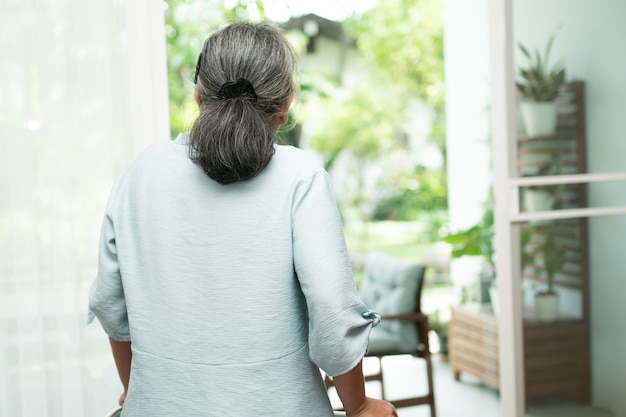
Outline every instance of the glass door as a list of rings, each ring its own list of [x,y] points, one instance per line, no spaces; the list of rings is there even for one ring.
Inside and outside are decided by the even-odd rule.
[[[554,415],[576,407],[589,416],[624,415],[626,402],[611,388],[626,378],[626,369],[615,365],[615,356],[609,353],[625,350],[626,342],[607,326],[619,314],[621,303],[612,293],[626,291],[626,281],[618,279],[621,270],[620,237],[626,229],[626,167],[620,155],[625,155],[620,109],[626,108],[626,88],[621,75],[626,71],[626,57],[618,41],[626,36],[626,4],[617,0],[604,2],[601,9],[591,0],[577,0],[568,2],[529,0],[490,0],[490,29],[496,242],[499,300],[500,384],[503,416],[535,415],[550,407]],[[541,117],[552,116],[546,123],[532,117],[533,106]]]

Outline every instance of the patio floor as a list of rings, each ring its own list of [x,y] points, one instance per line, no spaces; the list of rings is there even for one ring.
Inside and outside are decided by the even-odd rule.
[[[462,375],[460,382],[454,381],[448,364],[435,355],[433,364],[437,417],[502,417],[498,392],[485,386],[469,375]],[[426,391],[425,366],[422,360],[408,356],[385,358],[383,364],[385,372],[385,387],[390,399],[414,395]],[[564,399],[541,400],[530,403],[526,417],[615,417],[611,412],[577,404],[574,400]],[[398,409],[399,417],[430,417],[429,406],[416,406]],[[374,397],[379,397],[379,386],[377,382],[369,382],[366,387],[368,395]],[[368,357],[364,363],[364,371],[376,370],[377,364],[375,359]],[[334,406],[339,404],[335,392],[331,392],[330,396]]]

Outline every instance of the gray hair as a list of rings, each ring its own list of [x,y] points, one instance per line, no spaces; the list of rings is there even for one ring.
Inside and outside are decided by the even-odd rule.
[[[296,90],[294,75],[296,60],[295,55],[289,43],[279,29],[264,23],[248,23],[238,22],[225,27],[214,33],[206,39],[196,69],[197,87],[201,103],[200,113],[191,130],[189,154],[191,159],[202,168],[208,176],[223,184],[247,180],[256,176],[267,166],[274,153],[274,142],[278,125],[271,119],[277,115],[281,107]],[[231,84],[241,79],[251,83],[253,99],[248,95],[224,97],[223,90],[225,85]]]

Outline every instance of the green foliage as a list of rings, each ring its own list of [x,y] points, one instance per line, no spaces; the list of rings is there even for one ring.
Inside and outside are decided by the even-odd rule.
[[[287,123],[281,126],[278,130],[276,137],[276,143],[283,145],[289,145],[299,147],[300,143],[301,136],[302,130],[302,125],[297,122],[293,111],[288,112],[288,118]]]
[[[422,213],[447,209],[446,160],[444,98],[443,21],[443,6],[441,0],[388,0],[377,2],[373,7],[362,15],[353,17],[344,23],[345,30],[355,38],[359,54],[365,58],[372,68],[371,80],[365,87],[370,90],[366,96],[348,103],[357,106],[343,121],[351,120],[352,129],[335,128],[343,134],[360,136],[343,139],[354,144],[345,148],[336,135],[327,139],[326,143],[318,143],[317,149],[329,145],[330,166],[342,149],[352,152],[357,142],[363,140],[366,145],[372,145],[377,134],[382,145],[364,147],[370,151],[365,158],[372,159],[385,151],[390,152],[404,146],[397,138],[403,134],[401,127],[406,115],[404,111],[411,100],[419,99],[432,110],[433,120],[429,136],[431,141],[439,150],[443,163],[440,170],[427,172],[423,167],[416,167],[414,172],[394,173],[388,177],[396,176],[398,181],[385,184],[392,191],[390,196],[377,203],[374,218],[416,219]],[[364,125],[360,126],[362,111],[370,113]],[[367,106],[377,106],[368,111]]]
[[[556,33],[549,38],[543,58],[537,49],[533,55],[523,44],[519,43],[519,48],[529,62],[527,67],[521,67],[519,70],[520,81],[516,82],[517,89],[523,97],[532,99],[538,102],[544,102],[553,101],[557,96],[561,87],[565,82],[566,76],[566,72],[563,61],[558,61],[554,66],[550,67],[549,62],[550,54]]]
[[[387,0],[378,2],[375,6],[363,15],[354,18],[346,23],[346,28],[357,40],[357,46],[383,73],[383,77],[387,77],[404,86],[407,93],[419,97],[435,109],[441,109],[444,103],[443,50],[443,6],[441,0]]]
[[[442,4],[440,0],[389,0],[379,2],[361,16],[355,16],[342,24],[344,28],[355,39],[358,52],[368,65],[368,76],[357,89],[349,90],[340,86],[325,100],[315,100],[308,104],[319,114],[322,108],[324,117],[314,124],[316,128],[311,137],[310,146],[323,155],[326,169],[331,170],[339,155],[346,153],[361,161],[361,170],[382,162],[399,149],[411,152],[405,140],[407,134],[403,131],[409,102],[418,99],[432,109],[433,121],[430,138],[440,151],[444,163],[440,171],[428,171],[423,167],[409,167],[409,171],[401,172],[394,169],[386,178],[380,193],[364,196],[363,190],[357,190],[350,204],[375,207],[373,218],[380,219],[414,220],[428,211],[441,212],[447,210],[447,192],[445,174],[445,122],[443,114],[444,93],[443,86],[443,39]],[[432,232],[436,236],[443,223],[439,222],[433,225]],[[358,176],[363,176],[364,172],[354,172]],[[368,219],[372,210],[366,210]]]
[[[264,19],[265,14],[263,0],[238,0],[236,1],[223,1],[221,9],[225,19],[229,20],[242,19],[255,21],[259,21]]]
[[[449,324],[449,319],[445,319],[451,314],[447,310],[445,315],[443,309],[449,310],[447,307],[440,307],[432,313],[428,315],[429,322],[430,328],[434,331],[440,336],[444,336],[448,334]]]
[[[277,134],[276,143],[284,145],[290,145],[299,147],[304,120],[302,114],[301,108],[306,106],[308,102],[312,101],[316,103],[330,101],[337,87],[333,75],[329,74],[318,73],[301,69],[298,75],[298,84],[299,90],[293,104],[289,110],[288,120],[285,125],[281,126]],[[285,34],[298,55],[302,54],[306,52],[306,44],[308,37],[300,31],[296,30],[291,30]]]
[[[521,253],[520,255],[521,269],[522,271],[528,266],[532,265],[534,261],[534,257],[532,253],[528,247],[531,241],[534,228],[531,226],[526,226],[521,228],[520,233],[520,249]]]
[[[239,1],[231,2],[227,8],[224,1],[164,0],[165,12],[166,49],[168,68],[168,83],[170,106],[170,131],[172,139],[181,131],[189,130],[197,115],[197,107],[193,98],[193,72],[204,41],[208,34],[215,30],[223,23],[237,18],[255,20],[262,20],[264,16],[263,2],[259,0]]]
[[[423,166],[417,165],[411,173],[393,173],[384,185],[386,190],[391,190],[392,195],[379,201],[376,206],[373,216],[375,220],[386,220],[390,219],[408,221],[415,220],[422,212],[442,212],[447,210],[447,199],[446,188],[441,176]]]
[[[422,238],[426,232],[425,228],[429,227],[429,223],[425,222],[381,221],[377,221],[373,222],[369,221],[364,222],[354,221],[349,224],[345,229],[346,242],[351,253],[366,253],[373,250],[379,250],[394,256],[419,262],[421,254],[426,251],[431,250],[433,240],[426,238]]]
[[[545,193],[547,199],[553,198],[553,203],[551,209],[559,209],[562,205],[562,198],[567,189],[567,186],[563,184],[556,184],[552,185],[542,185],[528,186],[522,191],[522,195],[530,191],[536,191]],[[534,176],[550,176],[563,174],[561,158],[559,153],[552,153],[552,160],[543,164],[537,169],[536,173],[530,174],[524,174],[525,177]]]
[[[448,234],[443,240],[452,246],[452,250],[451,254],[452,258],[459,258],[463,256],[482,256],[489,268],[494,278],[496,270],[495,259],[495,242],[494,215],[493,206],[489,204],[481,219],[477,224],[467,229],[456,233]],[[535,260],[534,253],[529,246],[531,242],[534,230],[534,227],[530,225],[520,228],[520,262],[522,271],[528,266],[532,266]],[[547,249],[552,250],[552,246]]]
[[[359,159],[372,160],[394,148],[402,113],[402,109],[390,90],[376,91],[368,87],[348,91],[344,97],[335,96],[322,99],[315,103],[316,107],[324,108],[326,116],[320,123],[316,132],[311,136],[310,146],[324,156],[326,169],[330,170],[341,152],[350,152]]]
[[[553,293],[555,275],[563,266],[565,262],[565,249],[561,247],[556,243],[556,239],[550,234],[546,239],[546,240],[543,246],[543,259],[548,285],[548,293]]]
[[[386,0],[377,2],[374,7],[361,16],[356,16],[346,22],[345,27],[348,32],[357,39],[357,46],[360,52],[371,61],[377,71],[377,76],[385,80],[391,80],[400,87],[396,99],[404,104],[409,97],[418,97],[433,109],[434,119],[430,138],[440,151],[444,162],[444,168],[439,174],[445,177],[446,155],[444,101],[445,103],[444,76],[443,18],[443,4],[441,0]]]
[[[464,230],[449,234],[443,240],[452,246],[451,258],[459,258],[463,256],[482,256],[490,270],[492,277],[495,277],[495,257],[494,234],[494,216],[493,205],[489,204],[480,220],[476,225]]]
[[[170,125],[171,137],[173,138],[181,131],[188,130],[197,115],[197,107],[193,98],[193,72],[204,40],[211,31],[217,28],[224,18],[219,6],[212,2],[193,2],[182,0],[164,0],[166,6],[165,13],[166,49],[168,68],[168,83],[170,106]]]

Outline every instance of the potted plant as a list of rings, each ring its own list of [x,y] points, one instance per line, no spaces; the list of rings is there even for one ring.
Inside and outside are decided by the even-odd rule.
[[[488,206],[480,221],[475,225],[465,230],[450,234],[445,237],[444,241],[452,246],[451,257],[455,259],[464,256],[480,255],[483,258],[489,280],[488,294],[493,312],[497,316],[499,312],[499,308],[496,283],[496,271],[494,237],[494,215],[492,205]],[[533,253],[529,252],[529,245],[531,241],[534,229],[533,226],[524,226],[520,232],[520,252],[521,270],[533,265],[534,259]]]
[[[542,57],[538,49],[533,55],[522,43],[518,43],[519,48],[528,61],[528,66],[519,68],[519,76],[516,86],[521,99],[519,104],[521,116],[523,120],[526,134],[530,137],[553,135],[556,130],[557,114],[557,106],[555,100],[566,81],[566,72],[563,61],[559,61],[551,67],[549,63],[551,49],[555,38],[556,32],[549,39]]]
[[[448,354],[448,343],[449,337],[448,335],[449,319],[445,319],[443,316],[443,308],[439,308],[433,313],[429,315],[429,324],[431,329],[436,333],[439,343],[439,352],[441,356],[445,359]]]
[[[555,209],[559,207],[560,197],[563,191],[563,185],[555,185],[531,186],[525,188],[523,193],[525,209],[529,212],[546,211]],[[557,154],[554,161],[547,162],[541,166],[533,176],[544,176],[557,175],[561,172],[559,158]]]
[[[555,320],[558,316],[559,307],[558,302],[558,294],[554,289],[554,281],[556,273],[562,268],[565,262],[565,249],[558,245],[554,236],[551,235],[546,238],[542,248],[543,256],[543,264],[547,280],[547,290],[539,292],[535,295],[535,306],[537,319],[541,321],[550,321]]]
[[[495,261],[494,230],[494,218],[493,205],[488,203],[485,211],[478,223],[467,229],[452,233],[444,237],[444,241],[451,246],[451,258],[459,258],[465,256],[479,256],[483,259],[485,268],[483,276],[480,281],[480,287],[481,299],[483,292],[489,292],[492,305],[496,314],[497,305],[494,306],[494,298],[492,295],[494,289],[495,275],[496,270]],[[487,288],[482,288],[484,284],[487,284]]]
[[[452,246],[451,255],[452,258],[458,258],[462,256],[482,256],[488,269],[489,274],[493,279],[496,269],[495,263],[494,230],[494,213],[492,207],[488,207],[477,224],[465,230],[448,234],[443,240]]]

